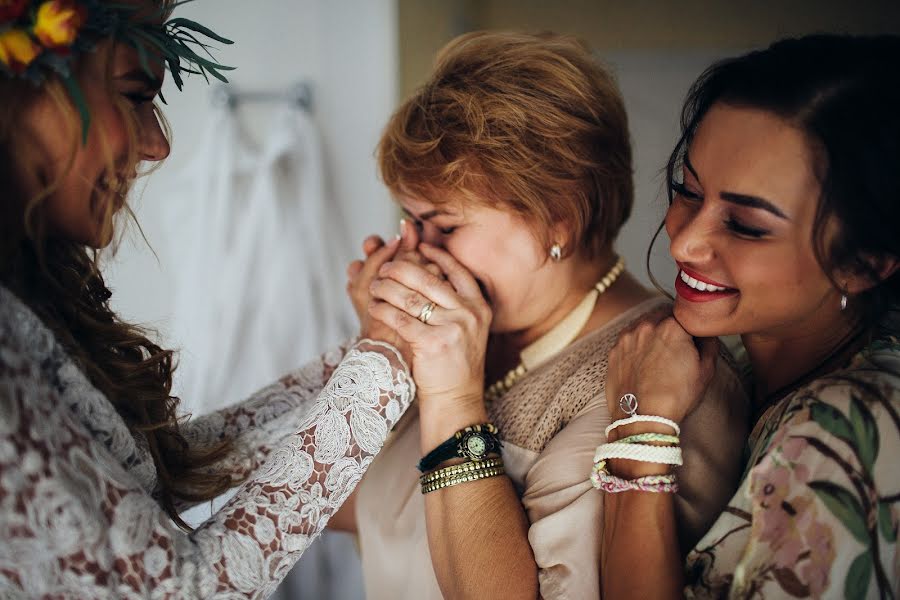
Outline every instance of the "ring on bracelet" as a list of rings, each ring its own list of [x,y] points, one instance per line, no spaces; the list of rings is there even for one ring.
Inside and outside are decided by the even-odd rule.
[[[428,321],[432,315],[433,311],[436,306],[434,302],[428,302],[421,310],[417,318],[424,324],[428,324]]]
[[[636,396],[631,393],[626,393],[619,399],[619,408],[625,413],[630,416],[636,415],[638,407],[638,402]]]

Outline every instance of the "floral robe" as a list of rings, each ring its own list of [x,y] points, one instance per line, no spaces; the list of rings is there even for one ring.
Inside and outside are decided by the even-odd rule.
[[[885,336],[856,355],[848,367],[803,387],[765,413],[750,437],[750,461],[739,489],[720,518],[687,556],[687,596],[691,598],[778,598],[785,597],[872,598],[897,598],[900,590],[900,558],[896,549],[900,512],[900,345],[896,337]]]

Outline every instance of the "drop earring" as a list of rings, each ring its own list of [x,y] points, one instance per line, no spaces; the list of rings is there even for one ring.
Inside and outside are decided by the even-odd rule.
[[[559,243],[554,243],[551,247],[549,252],[550,258],[555,262],[559,262],[562,257],[562,249]]]

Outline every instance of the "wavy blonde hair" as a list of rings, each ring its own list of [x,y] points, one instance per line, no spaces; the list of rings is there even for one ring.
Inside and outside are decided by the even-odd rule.
[[[158,474],[158,501],[180,527],[188,528],[175,509],[177,500],[202,501],[218,496],[238,481],[233,474],[216,471],[215,465],[231,450],[228,442],[207,448],[192,448],[179,430],[177,411],[179,400],[171,394],[174,354],[151,341],[146,331],[119,318],[109,306],[111,294],[98,267],[99,252],[76,242],[49,236],[43,207],[72,166],[81,144],[81,122],[59,79],[50,79],[39,88],[27,81],[2,77],[0,81],[0,104],[6,108],[0,116],[0,189],[4,189],[0,223],[0,281],[28,305],[50,329],[93,384],[109,400],[132,431],[145,437]],[[65,118],[70,160],[63,172],[51,178],[40,169],[41,158],[19,123],[28,106],[47,99]],[[132,108],[111,89],[111,61],[107,59],[107,87],[123,121],[129,140],[129,165],[138,165],[139,126]],[[103,239],[111,239],[117,228],[112,201],[103,204]],[[29,180],[38,183],[39,194],[27,193]],[[113,158],[107,144],[101,146],[112,169]],[[153,0],[169,11],[170,0]],[[82,73],[84,64],[75,63],[76,77]],[[124,213],[133,219],[134,215],[126,204]],[[167,138],[170,132],[162,119]]]

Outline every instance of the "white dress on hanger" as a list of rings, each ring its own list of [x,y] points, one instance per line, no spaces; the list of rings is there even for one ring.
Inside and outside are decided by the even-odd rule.
[[[274,114],[270,133],[261,148],[255,148],[243,133],[233,110],[217,108],[194,158],[180,177],[175,178],[167,228],[168,238],[158,242],[174,274],[175,291],[171,337],[184,349],[176,386],[186,398],[204,403],[189,405],[190,410],[202,414],[225,406],[349,335],[357,323],[346,296],[334,294],[333,278],[344,278],[346,235],[334,216],[336,204],[326,197],[320,144],[314,124],[304,111],[284,106]]]

